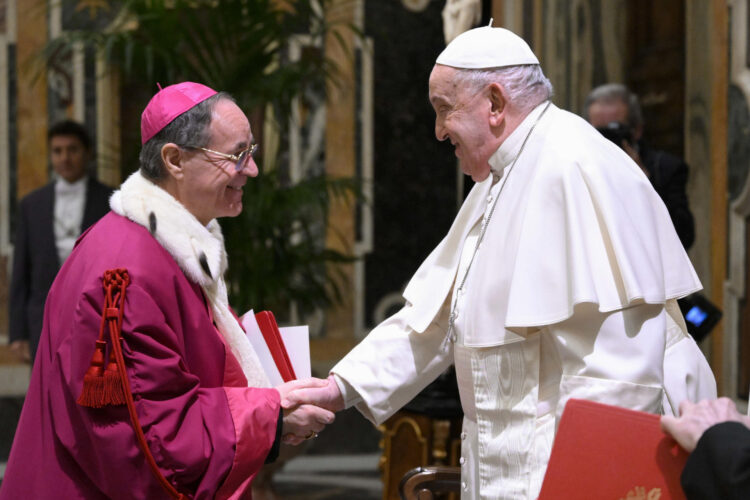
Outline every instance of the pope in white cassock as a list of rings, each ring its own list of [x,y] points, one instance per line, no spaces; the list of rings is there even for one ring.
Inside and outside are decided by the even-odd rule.
[[[567,399],[582,398],[648,412],[675,414],[682,399],[716,398],[716,384],[707,362],[687,331],[676,300],[702,288],[671,223],[667,210],[642,171],[624,152],[580,118],[551,104],[552,88],[530,47],[520,38],[503,28],[481,27],[461,34],[439,55],[429,80],[429,97],[436,114],[435,132],[438,140],[451,140],[464,172],[476,181],[446,237],[421,265],[405,290],[406,307],[379,325],[332,370],[327,388],[298,390],[283,404],[311,401],[337,410],[354,405],[373,423],[382,423],[454,362],[464,414],[462,438],[462,499],[530,499],[538,497],[557,424]]]

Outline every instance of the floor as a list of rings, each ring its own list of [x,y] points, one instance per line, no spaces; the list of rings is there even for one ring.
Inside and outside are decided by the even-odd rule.
[[[358,411],[351,409],[338,414],[335,422],[313,440],[295,456],[291,458],[273,475],[272,486],[278,500],[382,500],[382,486],[378,465],[381,454],[379,447],[380,434],[369,421],[365,420]],[[254,500],[265,500],[256,495]]]

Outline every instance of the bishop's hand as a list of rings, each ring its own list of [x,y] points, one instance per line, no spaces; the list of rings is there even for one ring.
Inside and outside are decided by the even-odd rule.
[[[322,388],[327,386],[329,381],[310,377],[306,379],[290,381],[275,388],[281,396],[283,411],[282,441],[286,444],[297,445],[308,439],[314,437],[328,425],[334,421],[335,416],[331,411],[314,405],[301,403],[294,405],[283,404],[288,398],[290,393],[296,390]]]

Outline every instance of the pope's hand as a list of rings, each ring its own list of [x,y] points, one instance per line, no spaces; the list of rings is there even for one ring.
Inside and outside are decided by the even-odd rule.
[[[310,404],[327,409],[333,412],[344,410],[345,404],[342,395],[332,375],[330,375],[326,381],[326,385],[318,385],[318,384],[295,388],[287,394],[285,398],[282,398],[281,404],[283,408],[292,408],[301,404]]]
[[[714,400],[704,400],[695,405],[687,399],[679,404],[680,418],[665,415],[661,417],[661,426],[664,431],[672,435],[677,442],[688,452],[692,452],[703,433],[711,426],[728,421],[737,421],[750,428],[750,418],[739,413],[733,401],[728,398],[721,398]]]
[[[297,445],[307,439],[314,437],[336,418],[331,411],[309,404],[299,404],[292,406],[284,406],[283,414],[282,441],[287,444]],[[310,378],[299,380],[295,380],[276,387],[283,403],[293,391],[305,388],[322,388],[327,386],[327,380]]]

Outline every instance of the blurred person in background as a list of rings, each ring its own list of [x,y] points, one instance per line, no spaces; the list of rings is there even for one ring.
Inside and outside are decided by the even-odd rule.
[[[587,97],[584,106],[584,117],[606,137],[622,148],[644,172],[666,206],[679,238],[687,251],[692,245],[695,238],[694,219],[690,210],[686,190],[688,175],[688,165],[681,159],[662,150],[652,149],[644,138],[644,126],[641,108],[638,97],[625,86],[618,83],[610,83],[594,88]]]
[[[58,271],[71,252],[77,238],[84,231],[109,211],[108,199],[113,190],[96,180],[89,172],[95,171],[88,168],[92,151],[90,138],[84,126],[74,121],[66,120],[53,125],[48,132],[48,145],[50,161],[54,175],[52,182],[28,194],[19,202],[17,215],[9,305],[9,340],[12,351],[23,361],[33,361],[41,332],[45,300]]]

